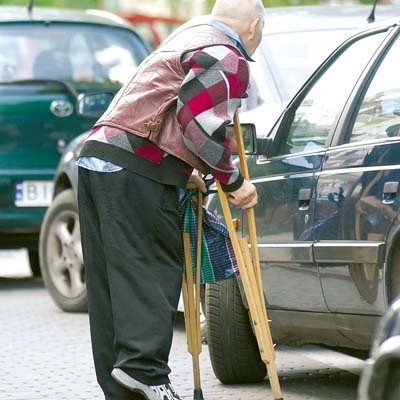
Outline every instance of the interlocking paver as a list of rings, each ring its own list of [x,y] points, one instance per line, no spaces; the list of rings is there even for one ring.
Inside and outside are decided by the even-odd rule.
[[[97,385],[92,362],[87,314],[74,314],[61,312],[54,304],[40,280],[31,278],[25,269],[23,274],[17,270],[15,275],[7,273],[8,278],[0,278],[0,400],[98,400],[103,399],[102,393]],[[276,352],[277,358],[277,368],[285,400],[355,400],[358,376],[364,364],[359,360],[349,357],[315,346],[308,346],[301,348],[278,347]],[[270,389],[267,382],[247,385],[223,385],[215,378],[208,355],[208,347],[204,345],[200,357],[201,373],[203,393],[206,400],[252,400],[273,399]],[[187,351],[183,317],[177,321],[170,361],[172,382],[183,400],[193,399],[192,363],[191,357]],[[4,261],[0,255],[0,265],[3,271]],[[15,262],[9,256],[8,262]]]

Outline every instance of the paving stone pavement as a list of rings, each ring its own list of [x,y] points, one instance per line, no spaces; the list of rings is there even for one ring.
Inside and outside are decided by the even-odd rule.
[[[87,314],[71,314],[60,311],[51,300],[41,280],[32,278],[26,270],[21,273],[6,275],[0,278],[0,400],[99,400],[104,398],[96,383],[91,354]],[[355,400],[358,376],[363,366],[363,361],[315,346],[306,346],[299,348],[278,347],[276,351],[277,359],[277,368],[285,400]],[[203,345],[200,361],[203,393],[206,400],[234,400],[273,399],[268,382],[248,385],[223,385],[215,378],[209,359],[207,346]],[[178,317],[170,360],[172,370],[171,379],[175,388],[184,400],[192,399],[193,395],[191,358],[187,351],[183,317]],[[4,270],[4,261],[0,256],[0,272]]]

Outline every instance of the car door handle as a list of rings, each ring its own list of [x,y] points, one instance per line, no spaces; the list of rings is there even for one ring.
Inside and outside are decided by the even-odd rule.
[[[310,206],[310,203],[312,195],[312,190],[309,188],[301,188],[299,191],[299,210],[308,210]]]
[[[386,182],[384,183],[383,192],[383,196],[382,203],[385,204],[393,204],[396,198],[399,184],[399,182],[395,182],[391,181],[392,182]]]

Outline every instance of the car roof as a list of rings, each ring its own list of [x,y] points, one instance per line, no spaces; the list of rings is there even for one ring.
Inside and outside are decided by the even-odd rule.
[[[276,7],[266,8],[265,15],[266,16],[264,33],[268,35],[277,33],[339,29],[346,29],[367,28],[370,24],[366,21],[372,10],[372,5],[322,5],[318,6],[304,6]],[[396,5],[382,5],[378,4],[375,11],[375,21],[381,21],[387,18],[396,17],[400,20],[400,6]]]
[[[372,5],[359,4],[357,5],[315,5],[293,6],[269,7],[265,8],[265,20],[264,35],[270,35],[282,33],[307,32],[326,30],[339,30],[337,29],[350,30],[367,29],[370,25],[367,20],[372,10]],[[375,15],[375,21],[382,21],[389,18],[397,17],[400,21],[400,5],[386,4],[376,6]],[[212,20],[212,16],[209,14],[195,17],[180,26],[177,31],[172,33],[172,37],[178,31],[197,24],[208,23]]]
[[[84,10],[63,8],[47,7],[42,7],[34,6],[30,14],[28,7],[20,6],[0,6],[0,23],[29,22],[63,22],[74,23],[101,24],[111,26],[115,26],[132,29],[132,25],[130,24],[122,18],[112,13],[103,10],[93,9]]]

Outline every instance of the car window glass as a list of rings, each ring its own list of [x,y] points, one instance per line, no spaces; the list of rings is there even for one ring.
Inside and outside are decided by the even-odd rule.
[[[91,51],[90,46],[85,36],[85,35],[78,33],[71,37],[68,50],[69,56],[73,69],[73,80],[92,80],[96,72],[94,55]]]
[[[327,138],[339,112],[342,108],[359,75],[382,39],[382,34],[374,34],[355,42],[346,49],[333,63],[314,84],[295,111],[293,119],[287,130],[288,134],[287,138],[281,142],[280,154],[296,153],[300,152],[317,150],[325,146]]]
[[[81,82],[96,82],[101,83],[112,81],[120,84],[129,76],[146,55],[147,51],[143,45],[132,32],[123,29],[81,24],[54,24],[49,25],[35,24],[14,25],[0,28],[0,82],[5,82],[32,79],[51,79]]]
[[[398,38],[385,57],[378,69],[366,93],[362,102],[353,127],[349,142],[355,142],[380,139],[384,139],[388,137],[399,136],[400,132],[400,60],[399,56],[400,52],[400,41]]]

